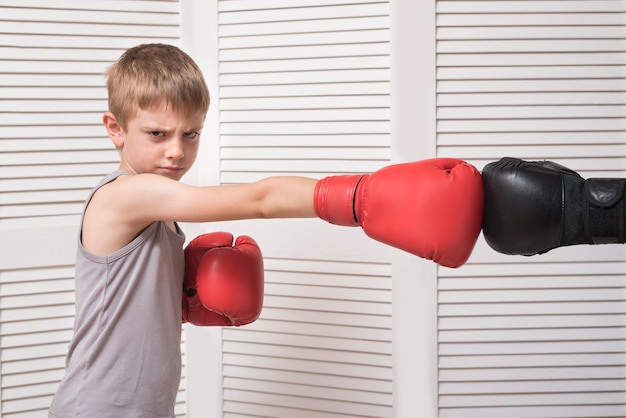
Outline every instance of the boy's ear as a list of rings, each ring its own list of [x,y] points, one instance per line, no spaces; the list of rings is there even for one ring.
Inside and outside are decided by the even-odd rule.
[[[110,138],[114,144],[118,148],[122,148],[124,143],[124,132],[116,117],[113,113],[109,112],[105,112],[103,116],[103,123],[107,131]]]

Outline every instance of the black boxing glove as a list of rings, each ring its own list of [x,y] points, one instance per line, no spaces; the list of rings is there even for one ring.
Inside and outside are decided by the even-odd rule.
[[[484,167],[482,174],[485,203],[484,207],[483,234],[489,246],[500,253],[519,255],[532,255],[544,253],[557,247],[581,244],[606,244],[626,242],[626,231],[625,222],[626,212],[625,197],[626,179],[606,178],[595,178],[586,180],[573,170],[550,161],[529,162],[514,158],[505,157]]]

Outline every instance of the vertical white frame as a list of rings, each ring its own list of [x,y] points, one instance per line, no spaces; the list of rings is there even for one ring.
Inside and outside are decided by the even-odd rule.
[[[181,47],[193,57],[203,72],[211,94],[211,105],[202,132],[201,143],[196,164],[184,180],[190,183],[206,185],[219,183],[219,159],[218,90],[219,86],[218,81],[217,55],[218,29],[217,0],[181,0]],[[198,327],[186,325],[186,397],[187,417],[220,418],[223,412],[222,386],[222,334],[221,327]],[[184,228],[188,241],[198,235],[206,232],[206,224],[186,224]]]
[[[436,44],[435,35],[436,0],[410,2],[391,0],[391,64],[392,104],[391,122],[392,136],[392,162],[397,163],[436,157]],[[394,416],[399,418],[411,416],[436,417],[438,413],[437,370],[437,266],[432,262],[397,251],[392,256],[394,406]]]

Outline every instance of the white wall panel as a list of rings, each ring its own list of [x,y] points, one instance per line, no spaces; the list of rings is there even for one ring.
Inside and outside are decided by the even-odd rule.
[[[242,1],[218,1],[218,39],[219,97],[220,183],[246,183],[271,175],[301,175],[318,178],[332,174],[372,172],[390,161],[390,91],[389,4],[385,1],[350,1],[339,3],[327,0],[283,1],[246,0]],[[264,309],[257,322],[242,328],[222,330],[223,416],[291,417],[295,416],[318,417],[359,416],[392,417],[391,305],[390,260],[386,251],[366,238],[360,230],[333,227],[319,220],[261,221],[222,224],[222,228],[255,236],[264,252],[266,275]]]
[[[49,404],[64,371],[67,346],[72,333],[74,310],[73,268],[77,228],[85,197],[99,179],[117,167],[119,156],[107,137],[101,122],[101,114],[107,110],[104,70],[127,48],[143,42],[160,42],[178,44],[180,40],[179,1],[89,1],[58,0],[53,2],[0,0],[1,31],[0,38],[0,217],[1,250],[0,265],[0,333],[1,417],[46,417]],[[185,393],[182,389],[176,410],[179,416],[185,416]]]
[[[480,167],[505,155],[532,160],[553,160],[579,171],[585,177],[623,177],[626,173],[626,110],[623,92],[626,80],[626,4],[622,1],[443,1],[437,2],[437,155],[468,159]],[[559,249],[541,256],[515,257],[496,254],[481,239],[469,263],[459,270],[439,269],[438,299],[439,331],[439,417],[595,417],[626,416],[625,362],[626,358],[626,251],[623,246],[574,247]]]

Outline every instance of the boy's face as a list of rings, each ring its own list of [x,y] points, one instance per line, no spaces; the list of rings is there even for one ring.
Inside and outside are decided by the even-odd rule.
[[[114,143],[121,150],[121,160],[120,169],[126,170],[133,174],[150,173],[167,177],[176,180],[180,180],[193,164],[196,158],[199,146],[200,132],[203,126],[204,115],[200,113],[193,115],[180,115],[163,105],[147,110],[139,109],[135,115],[128,121],[126,131],[120,128],[116,137],[109,128],[109,133]],[[105,115],[105,125],[107,124]]]

